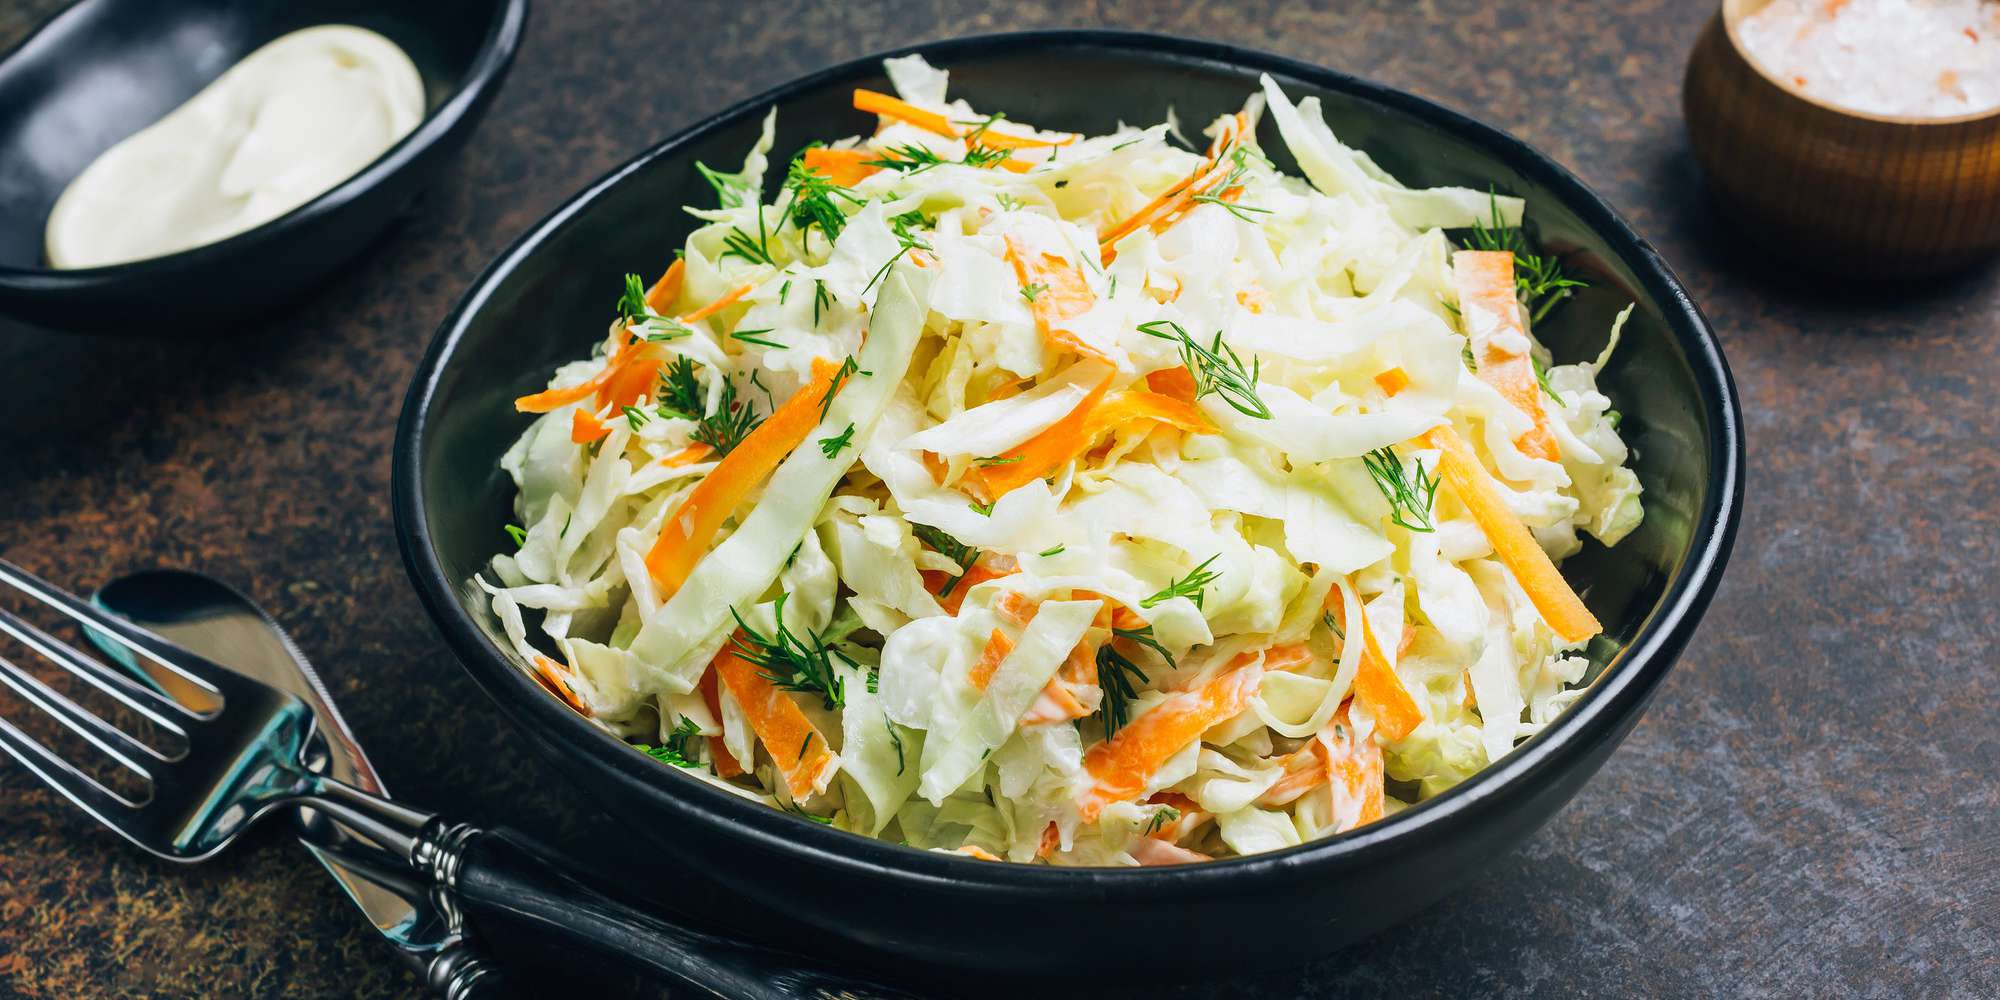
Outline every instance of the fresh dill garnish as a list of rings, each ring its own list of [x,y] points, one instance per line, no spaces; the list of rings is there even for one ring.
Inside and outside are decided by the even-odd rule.
[[[1461,354],[1463,363],[1467,370],[1476,374],[1478,369],[1478,364],[1471,347],[1469,339],[1462,348]]]
[[[1135,642],[1152,650],[1160,656],[1170,668],[1177,668],[1175,657],[1155,638],[1153,626],[1146,625],[1135,629],[1114,629],[1114,635]]]
[[[840,434],[819,439],[818,443],[824,455],[829,458],[835,457],[842,450],[849,447],[856,430],[855,424],[851,423]]]
[[[968,506],[973,512],[982,516],[991,517],[994,509],[994,503],[981,503],[976,501],[968,502]]]
[[[773,349],[784,349],[787,345],[761,336],[773,332],[772,328],[757,329],[734,331],[731,335],[732,339]]]
[[[674,319],[655,312],[647,302],[647,290],[639,274],[626,273],[624,291],[617,303],[617,310],[623,322],[650,341],[666,341],[690,335],[692,331]]]
[[[1005,112],[995,112],[983,119],[954,121],[953,125],[970,126],[972,129],[959,137],[969,145],[977,145],[982,141],[986,133],[996,123],[1006,118]]]
[[[763,677],[781,688],[819,695],[826,709],[830,710],[844,706],[844,682],[834,668],[832,658],[837,657],[853,665],[846,655],[828,646],[822,635],[809,631],[803,640],[783,623],[784,604],[789,595],[781,593],[774,608],[776,637],[766,636],[749,625],[731,608],[740,633],[731,639],[732,646],[741,658],[758,668]]]
[[[996,195],[996,202],[1003,211],[1012,211],[1020,209],[1023,203],[1017,199],[1006,193],[1003,192]]]
[[[1530,311],[1530,324],[1537,324],[1558,304],[1569,297],[1574,289],[1587,287],[1589,283],[1566,276],[1559,259],[1534,253],[1521,229],[1505,225],[1497,206],[1497,194],[1489,187],[1490,222],[1485,224],[1475,221],[1467,240],[1468,245],[1477,250],[1511,252],[1514,256],[1516,292],[1523,306]]]
[[[1548,370],[1541,360],[1531,354],[1530,358],[1533,371],[1538,384],[1542,391],[1547,394],[1556,405],[1561,406],[1566,405],[1563,399],[1551,385],[1548,378]]]
[[[991,467],[1012,464],[1024,460],[1025,455],[1015,455],[1013,456],[989,456],[975,459],[975,465],[982,467]]]
[[[1048,549],[1039,552],[1038,556],[1044,558],[1052,557],[1061,554],[1066,550],[1066,546],[1061,543]]]
[[[1225,193],[1238,186],[1241,179],[1247,173],[1250,151],[1247,147],[1239,145],[1233,149],[1230,155],[1232,167],[1229,173],[1212,187]],[[1254,223],[1258,221],[1252,214],[1272,214],[1270,209],[1252,206],[1240,205],[1221,196],[1203,193],[1192,198],[1193,202],[1214,204],[1222,207],[1241,220]]]
[[[754,185],[742,174],[718,172],[697,160],[695,169],[715,190],[720,208],[727,209],[737,208],[747,203],[758,194]]]
[[[905,752],[902,739],[894,724],[885,718],[884,723],[885,728],[896,751],[898,763],[897,776],[905,774]]]
[[[675,357],[663,371],[655,394],[659,404],[657,412],[662,418],[700,420],[703,414],[705,393],[697,375],[697,363],[684,355]]]
[[[1622,413],[1616,409],[1606,410],[1604,416],[1609,422],[1614,431],[1618,429],[1622,421]]]
[[[804,757],[817,733],[809,730],[805,738],[802,742],[797,756],[794,764],[802,762]]]
[[[823,422],[828,417],[832,403],[836,395],[844,386],[850,377],[858,373],[864,376],[872,374],[859,369],[857,360],[850,354],[842,363],[834,374],[820,403],[820,417]]]
[[[1011,158],[1013,154],[1013,149],[975,145],[971,147],[959,162],[965,165],[977,168],[985,168],[994,166]]]
[[[673,732],[668,735],[663,744],[656,746],[637,744],[636,748],[657,760],[677,767],[693,769],[703,766],[688,756],[688,742],[700,736],[700,729],[691,718],[683,718]]]
[[[929,223],[919,211],[914,210],[894,217],[890,220],[890,228],[899,245],[898,251],[878,269],[862,290],[863,295],[883,278],[894,264],[912,250],[929,251],[933,248],[918,235],[911,232],[911,227]]]
[[[1178,597],[1187,597],[1198,609],[1202,606],[1206,586],[1220,576],[1220,572],[1211,572],[1207,568],[1220,557],[1218,553],[1205,560],[1183,577],[1173,581],[1160,591],[1142,600],[1140,606],[1147,609],[1165,601]]]
[[[913,175],[948,162],[927,148],[912,142],[890,147],[881,157],[873,160],[863,161],[863,165],[893,170],[909,175]]]
[[[780,300],[781,306],[787,302],[789,290],[791,286],[792,280],[788,278],[780,284]]]
[[[940,599],[948,597],[965,575],[980,558],[980,550],[964,543],[940,529],[930,525],[912,524],[912,531],[915,537],[949,559],[959,567],[959,573],[946,582],[937,595]]]
[[[1344,641],[1345,637],[1344,631],[1335,617],[1331,612],[1322,612],[1322,622],[1336,638]]]
[[[649,418],[646,412],[634,406],[627,405],[621,409],[632,431],[637,432],[647,422]]]
[[[814,323],[816,328],[820,323],[823,309],[830,307],[833,302],[833,298],[824,280],[815,278],[814,307]]]
[[[524,528],[513,524],[508,524],[504,526],[505,531],[514,542],[517,547],[525,545],[528,533]]]
[[[1255,358],[1247,369],[1238,355],[1223,342],[1221,330],[1217,332],[1210,346],[1204,347],[1177,323],[1166,319],[1138,325],[1139,331],[1155,338],[1179,342],[1183,364],[1196,379],[1197,396],[1218,395],[1235,410],[1251,418],[1272,419],[1272,413],[1258,395],[1257,388],[1262,363]]]
[[[805,165],[802,154],[790,164],[784,186],[790,196],[780,214],[803,233],[816,224],[830,241],[837,239],[848,219],[839,204],[842,200],[851,205],[862,205],[867,201],[840,186],[828,175]]]
[[[1150,816],[1144,830],[1145,835],[1150,836],[1158,832],[1168,824],[1178,821],[1181,815],[1178,809],[1170,805],[1162,805]]]
[[[1032,304],[1040,294],[1048,290],[1048,286],[1044,283],[1033,283],[1019,288],[1021,296]]]
[[[1426,533],[1436,530],[1431,515],[1440,481],[1436,475],[1427,476],[1422,460],[1417,460],[1414,482],[1407,476],[1401,459],[1387,446],[1363,455],[1364,464],[1378,489],[1390,505],[1393,522],[1411,531]]]
[[[1141,684],[1150,680],[1142,669],[1107,643],[1097,649],[1096,660],[1099,682],[1102,692],[1101,711],[1107,738],[1130,721],[1130,703],[1137,698],[1137,689],[1133,681],[1135,675]]]
[[[735,381],[725,378],[716,410],[700,418],[697,427],[690,436],[693,441],[709,445],[718,457],[726,455],[763,422],[747,401],[739,401]]]
[[[760,208],[760,236],[754,239],[740,229],[733,226],[724,238],[725,250],[720,254],[720,258],[737,257],[749,263],[775,266],[775,262],[769,253],[767,236],[762,231],[762,221]]]
[[[824,816],[806,811],[795,802],[788,802],[783,805],[786,811],[817,824],[831,826],[834,820],[832,816]]]

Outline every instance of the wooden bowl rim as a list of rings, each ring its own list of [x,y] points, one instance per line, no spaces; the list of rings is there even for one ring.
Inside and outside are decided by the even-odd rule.
[[[1945,117],[1931,117],[1904,115],[1885,115],[1861,111],[1834,104],[1810,94],[1794,84],[1775,75],[1746,49],[1737,32],[1737,23],[1745,14],[1744,7],[1752,0],[1722,0],[1718,14],[1726,37],[1734,54],[1748,65],[1764,80],[1788,95],[1825,111],[1842,117],[1900,126],[1953,126],[2000,118],[2000,104],[1985,110]],[[1765,6],[1774,0],[1764,0]]]

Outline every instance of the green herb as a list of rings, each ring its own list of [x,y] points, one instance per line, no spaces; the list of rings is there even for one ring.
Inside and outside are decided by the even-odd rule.
[[[781,305],[787,302],[789,290],[792,282],[789,277],[781,283],[780,292],[780,299]]]
[[[1033,283],[1019,289],[1021,296],[1031,303],[1035,301],[1040,294],[1048,290],[1048,286],[1043,283]]]
[[[815,278],[814,321],[816,329],[820,322],[823,309],[830,307],[833,302],[833,298],[826,285],[824,280]]]
[[[720,208],[726,209],[737,208],[749,202],[759,194],[754,184],[742,174],[717,172],[697,160],[695,169],[715,190]]]
[[[840,434],[819,439],[818,443],[824,455],[829,458],[837,456],[839,452],[850,446],[853,437],[856,431],[856,424],[850,423]]]
[[[504,526],[506,532],[513,540],[517,547],[523,546],[527,540],[528,532],[523,528],[513,524],[508,524]]]
[[[683,718],[675,729],[660,746],[637,744],[637,749],[664,763],[683,768],[697,768],[703,766],[688,756],[688,742],[700,736],[700,729],[691,719]]]
[[[881,158],[863,161],[864,165],[894,170],[910,176],[948,162],[927,148],[912,142],[890,147]]]
[[[890,228],[899,245],[898,251],[878,269],[861,291],[865,294],[888,273],[889,269],[908,252],[919,249],[929,251],[933,248],[919,236],[911,232],[911,227],[924,224],[928,221],[916,210],[893,217],[890,221]]]
[[[1322,617],[1322,622],[1335,637],[1344,641],[1345,638],[1344,631],[1340,626],[1338,621],[1331,612],[1323,612]]]
[[[964,543],[940,529],[930,525],[914,524],[911,531],[917,538],[956,564],[960,572],[947,581],[936,596],[941,599],[948,597],[965,575],[980,557],[980,550]]]
[[[1180,342],[1183,364],[1196,379],[1198,396],[1219,395],[1231,407],[1244,415],[1259,419],[1272,419],[1272,413],[1256,392],[1262,363],[1255,359],[1247,370],[1237,354],[1223,342],[1221,331],[1217,331],[1211,345],[1205,348],[1174,321],[1160,320],[1138,325],[1139,331],[1155,338]]]
[[[1013,456],[995,456],[983,457],[975,459],[975,465],[982,467],[990,467],[1011,464],[1022,461],[1025,456],[1021,455]]]
[[[996,112],[983,119],[954,121],[954,124],[971,127],[971,130],[959,137],[969,145],[977,145],[994,124],[1006,118],[1005,112]]]
[[[1561,406],[1566,405],[1563,399],[1549,383],[1547,368],[1540,359],[1535,357],[1531,353],[1530,358],[1533,371],[1538,384],[1543,392],[1547,394],[1556,405]]]
[[[1407,476],[1401,459],[1387,446],[1362,456],[1364,463],[1376,486],[1390,505],[1393,522],[1415,532],[1428,533],[1436,530],[1431,515],[1440,481],[1435,475],[1427,477],[1422,460],[1417,461],[1414,482]]]
[[[1177,668],[1176,658],[1155,638],[1153,626],[1147,625],[1136,629],[1114,629],[1114,636],[1135,642],[1154,651],[1166,662],[1170,669]]]
[[[795,764],[802,762],[805,755],[817,733],[809,730],[805,738],[802,742],[799,752],[795,760]]]
[[[1614,431],[1618,429],[1622,421],[1622,413],[1616,409],[1606,410],[1605,416]]]
[[[1471,347],[1469,339],[1462,348],[1462,362],[1469,372],[1477,373],[1478,368],[1478,364]]]
[[[1003,192],[996,196],[996,201],[999,207],[1004,211],[1011,211],[1020,209],[1023,203],[1008,194]]]
[[[697,363],[685,356],[678,356],[668,363],[655,393],[659,404],[658,413],[662,418],[700,420],[704,411],[705,393],[697,375]]]
[[[720,254],[720,258],[737,257],[749,263],[776,266],[768,248],[768,235],[764,230],[761,206],[759,212],[759,236],[754,239],[737,227],[732,227],[724,237],[725,251]]]
[[[885,728],[896,751],[898,763],[897,776],[905,774],[905,752],[902,739],[894,724],[885,718],[884,723]]]
[[[787,345],[767,338],[761,335],[773,332],[772,328],[757,329],[736,331],[731,334],[732,339],[773,349],[785,349]]]
[[[1521,229],[1504,225],[1497,204],[1497,194],[1489,187],[1490,224],[1475,223],[1466,241],[1471,247],[1478,250],[1511,252],[1514,256],[1517,297],[1530,312],[1530,324],[1537,324],[1558,304],[1569,297],[1574,289],[1587,287],[1589,283],[1566,276],[1558,258],[1534,254]]]
[[[1065,552],[1066,546],[1059,543],[1058,545],[1042,551],[1037,556],[1046,558],[1055,556]]]
[[[739,656],[759,669],[761,676],[784,689],[819,695],[828,711],[844,705],[844,682],[833,667],[832,658],[836,656],[854,666],[846,655],[829,647],[821,634],[808,631],[804,640],[785,625],[782,619],[784,604],[789,595],[781,593],[775,605],[776,636],[769,638],[750,626],[732,609],[740,634],[732,637],[731,642]]]
[[[825,393],[820,402],[820,417],[823,422],[828,417],[833,400],[851,376],[859,374],[865,377],[873,374],[859,369],[857,360],[851,354],[843,362],[833,376]]]
[[[1259,207],[1241,205],[1217,195],[1201,194],[1193,198],[1193,202],[1214,204],[1222,207],[1241,220],[1254,223],[1258,221],[1253,214],[1271,214],[1271,210]],[[1239,145],[1232,150],[1230,157],[1233,167],[1220,183],[1213,185],[1213,189],[1225,192],[1237,185],[1248,170],[1249,148]]]
[[[972,511],[983,516],[990,517],[994,509],[994,503],[983,503],[972,501],[968,505]]]
[[[817,824],[830,826],[833,822],[833,816],[824,816],[806,811],[795,802],[788,802],[783,805],[786,811]]]
[[[1141,601],[1141,607],[1147,609],[1165,601],[1178,597],[1187,597],[1198,609],[1202,606],[1206,586],[1220,576],[1220,572],[1211,572],[1206,568],[1219,558],[1219,552],[1205,560],[1183,577],[1172,582],[1166,587]]]
[[[781,212],[781,218],[789,219],[802,233],[816,224],[830,241],[837,239],[848,218],[839,204],[862,205],[867,201],[835,183],[831,177],[805,165],[801,156],[790,164],[784,186],[790,196]]]
[[[1137,688],[1132,678],[1137,677],[1138,683],[1146,683],[1150,679],[1142,669],[1121,654],[1109,643],[1098,648],[1096,656],[1099,682],[1103,695],[1100,709],[1107,739],[1130,721],[1130,703],[1137,698]]]
[[[1170,805],[1163,805],[1153,813],[1144,829],[1144,834],[1150,836],[1162,829],[1168,824],[1175,822],[1181,817],[1178,809]]]
[[[693,441],[705,444],[712,448],[718,457],[727,454],[762,423],[762,419],[746,401],[739,401],[735,382],[725,377],[716,409],[700,418],[698,425],[690,436]]]
[[[647,304],[645,284],[638,274],[627,273],[625,277],[625,289],[617,304],[617,310],[623,322],[651,341],[666,341],[690,335],[692,331],[674,319],[657,313]]]
[[[976,168],[987,168],[1012,158],[1013,150],[1009,148],[998,148],[983,146],[972,146],[959,162],[964,165]]]
[[[632,431],[637,432],[649,419],[645,412],[634,406],[627,405],[621,409]]]

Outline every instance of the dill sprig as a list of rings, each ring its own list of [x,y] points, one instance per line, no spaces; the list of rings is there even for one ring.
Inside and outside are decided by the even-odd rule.
[[[763,336],[773,332],[773,328],[756,329],[735,331],[730,334],[731,338],[742,342],[754,344],[772,349],[785,349],[787,345]]]
[[[1432,511],[1440,481],[1436,475],[1427,475],[1422,460],[1417,460],[1414,481],[1406,474],[1402,460],[1387,446],[1363,455],[1364,464],[1378,489],[1390,505],[1393,522],[1411,531],[1427,533],[1435,530]]]
[[[863,161],[864,165],[893,170],[909,175],[914,175],[948,162],[927,148],[913,143],[905,143],[888,148],[882,156],[873,160]]]
[[[823,310],[830,308],[834,300],[824,280],[815,278],[814,305],[814,322],[815,328],[819,327]]]
[[[1050,548],[1037,553],[1039,557],[1046,558],[1052,557],[1063,553],[1066,549],[1066,545],[1059,544]]]
[[[635,406],[622,406],[622,412],[633,432],[637,433],[650,418],[647,413]]]
[[[856,430],[856,424],[850,423],[840,434],[819,439],[818,443],[824,455],[829,458],[837,456],[839,452],[849,447]]]
[[[720,254],[720,258],[737,257],[749,263],[776,266],[768,248],[768,235],[765,231],[761,207],[759,211],[759,236],[754,239],[737,227],[732,227],[724,238],[725,250]]]
[[[1530,359],[1533,372],[1540,388],[1545,393],[1559,406],[1566,405],[1563,399],[1551,385],[1549,381],[1548,370],[1541,360],[1531,354]]]
[[[834,821],[832,816],[825,816],[807,811],[795,802],[786,802],[783,810],[820,825],[832,825]]]
[[[731,612],[740,632],[730,641],[739,656],[757,668],[764,678],[784,689],[819,695],[826,709],[831,710],[844,706],[844,682],[833,667],[832,658],[836,656],[854,666],[846,655],[828,646],[822,633],[808,632],[803,640],[783,622],[783,607],[789,595],[780,593],[774,609],[776,637],[766,636],[747,624],[732,606]]]
[[[697,768],[703,765],[688,756],[688,742],[700,736],[700,729],[691,719],[683,718],[673,732],[668,735],[663,744],[656,746],[637,744],[636,748],[659,761],[682,768]]]
[[[840,207],[841,200],[852,205],[864,205],[866,200],[855,195],[839,185],[828,175],[805,165],[802,154],[790,164],[784,186],[790,196],[780,216],[787,219],[802,233],[816,224],[830,241],[838,238],[847,220],[846,214]]]
[[[697,375],[697,363],[683,354],[671,360],[662,373],[655,395],[659,403],[658,414],[664,418],[701,419],[704,412],[705,393]]]
[[[1211,345],[1204,347],[1177,323],[1165,319],[1138,325],[1139,331],[1155,338],[1179,342],[1183,364],[1196,379],[1197,396],[1218,395],[1235,410],[1251,418],[1272,419],[1272,413],[1258,395],[1257,387],[1262,363],[1254,357],[1247,369],[1241,359],[1222,339],[1222,333],[1218,330]]]
[[[1237,186],[1249,168],[1250,148],[1238,144],[1230,153],[1231,171],[1218,183],[1211,188],[1224,193]],[[1195,196],[1192,200],[1198,203],[1214,204],[1222,207],[1241,220],[1254,223],[1258,221],[1252,214],[1272,214],[1270,209],[1239,204],[1224,197],[1205,193]]]
[[[1020,288],[1020,293],[1022,297],[1031,303],[1035,302],[1039,295],[1048,290],[1048,285],[1044,283],[1033,283]]]
[[[1143,833],[1149,837],[1162,829],[1168,824],[1175,822],[1180,818],[1180,810],[1170,805],[1161,805],[1149,818]]]
[[[517,548],[525,545],[528,533],[523,527],[511,524],[504,525],[505,531],[514,542]]]
[[[964,165],[979,168],[989,168],[1009,159],[1013,156],[1013,149],[973,145],[959,162]]]
[[[1530,324],[1538,323],[1558,304],[1569,297],[1574,289],[1588,287],[1588,283],[1566,275],[1558,258],[1534,253],[1520,228],[1505,225],[1499,212],[1496,192],[1489,186],[1490,221],[1486,225],[1475,221],[1467,240],[1471,247],[1478,250],[1511,252],[1514,257],[1517,296],[1530,313]]]
[[[1133,680],[1135,676],[1138,683],[1148,683],[1149,677],[1140,667],[1107,643],[1098,649],[1096,656],[1099,683],[1102,693],[1101,711],[1107,738],[1130,721],[1130,705],[1137,696],[1137,688]]]
[[[1113,629],[1114,636],[1129,640],[1152,650],[1164,660],[1170,669],[1177,668],[1177,660],[1156,638],[1152,624],[1135,629]]]
[[[937,595],[940,599],[948,597],[980,557],[980,550],[961,541],[940,529],[930,525],[912,524],[912,531],[917,538],[956,564],[961,571],[946,582]]]
[[[876,271],[862,291],[864,295],[888,273],[889,269],[906,254],[913,250],[929,251],[933,248],[918,235],[911,232],[911,227],[931,223],[919,211],[913,210],[894,217],[890,221],[890,228],[899,245],[898,251]]]
[[[898,763],[897,776],[905,774],[905,750],[902,738],[894,724],[885,717],[884,724],[892,744],[896,751]]]
[[[851,354],[842,363],[833,376],[823,397],[820,402],[820,417],[823,422],[828,417],[832,403],[835,397],[853,375],[859,374],[865,377],[873,374],[859,369],[858,362]]]
[[[623,323],[648,340],[655,341],[671,340],[690,335],[692,331],[675,319],[656,312],[647,304],[647,291],[640,274],[626,273],[624,291],[617,303],[617,311]]]
[[[727,454],[763,422],[748,402],[739,400],[735,382],[725,377],[716,409],[700,418],[697,428],[690,436],[692,440],[712,447],[718,457]]]
[[[1173,581],[1160,591],[1140,601],[1140,607],[1149,609],[1158,604],[1177,597],[1186,597],[1198,608],[1202,607],[1206,586],[1218,578],[1221,573],[1208,571],[1208,567],[1220,557],[1218,553],[1205,560],[1183,577]]]

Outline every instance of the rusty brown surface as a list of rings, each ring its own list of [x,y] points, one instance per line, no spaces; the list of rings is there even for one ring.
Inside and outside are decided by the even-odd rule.
[[[237,583],[273,610],[313,657],[393,789],[474,817],[523,816],[556,836],[589,835],[606,822],[537,761],[451,661],[406,584],[391,533],[388,447],[405,384],[432,329],[484,262],[568,194],[654,140],[786,77],[881,48],[956,34],[1053,25],[1119,25],[1254,45],[1373,78],[1466,110],[1540,145],[1605,194],[1673,263],[1720,332],[1743,396],[1749,441],[1748,506],[1732,565],[1713,609],[1646,717],[1598,778],[1523,849],[1406,926],[1302,970],[1248,970],[1237,980],[1145,992],[1186,998],[1559,995],[2000,995],[2000,670],[1993,611],[2000,602],[2000,450],[1989,401],[2000,378],[2000,270],[1902,289],[1773,276],[1769,260],[1742,248],[1703,201],[1678,110],[1683,61],[1711,5],[1695,0],[1619,4],[1378,0],[1340,4],[937,3],[902,7],[705,3],[663,8],[574,0],[538,4],[513,75],[469,147],[408,220],[297,310],[231,341],[190,344],[60,338],[0,326],[0,550],[32,569],[79,588],[151,565],[195,567]],[[205,868],[157,863],[99,832],[10,764],[0,766],[0,994],[26,997],[411,996],[420,991],[295,845],[265,833]],[[11,44],[58,3],[0,4],[0,44]]]

